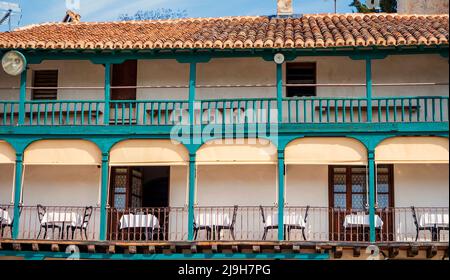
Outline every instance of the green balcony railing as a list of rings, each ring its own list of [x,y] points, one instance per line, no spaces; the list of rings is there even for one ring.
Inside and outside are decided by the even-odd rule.
[[[448,122],[449,100],[448,96],[413,96],[395,97],[373,97],[370,105],[368,99],[361,97],[321,97],[285,98],[281,101],[283,111],[279,115],[277,98],[209,99],[194,102],[194,124],[242,124],[265,123],[302,124],[364,123],[370,122],[377,123],[427,123]],[[21,106],[20,101],[0,101],[0,126],[14,126],[19,124],[20,115],[24,121],[19,125],[30,126],[86,126],[107,125],[171,126],[179,124],[188,125],[190,120],[189,109],[190,105],[188,100],[116,100],[108,102],[101,100],[35,100],[26,102]],[[105,106],[109,106],[109,110],[105,110]],[[282,120],[277,119],[282,115]]]

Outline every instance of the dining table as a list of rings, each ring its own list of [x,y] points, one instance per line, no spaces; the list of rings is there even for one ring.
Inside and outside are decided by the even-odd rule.
[[[432,241],[439,241],[440,239],[440,230],[448,230],[449,228],[449,214],[447,213],[425,213],[419,216],[419,227],[423,228],[427,228],[430,229],[432,237]]]
[[[61,226],[61,239],[64,239],[64,230],[66,226],[70,226],[74,227],[82,223],[82,216],[79,214],[75,212],[46,212],[43,217],[41,221],[41,224],[52,225],[56,225]]]

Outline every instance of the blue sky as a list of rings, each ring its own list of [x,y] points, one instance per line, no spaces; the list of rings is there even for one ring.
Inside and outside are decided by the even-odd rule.
[[[116,20],[119,14],[124,13],[132,13],[140,9],[154,9],[161,8],[186,9],[189,17],[211,17],[226,16],[249,15],[272,15],[276,13],[276,0],[80,0],[80,10],[78,11],[82,17],[82,21],[103,21]],[[20,3],[23,13],[20,23],[21,26],[37,23],[55,21],[59,21],[63,18],[66,8],[66,0],[0,0],[1,1]],[[293,0],[295,13],[320,13],[333,12],[334,6],[334,0]],[[348,6],[351,0],[337,0],[338,6],[338,12],[350,12],[353,10]],[[0,31],[5,31],[6,25],[0,27]]]

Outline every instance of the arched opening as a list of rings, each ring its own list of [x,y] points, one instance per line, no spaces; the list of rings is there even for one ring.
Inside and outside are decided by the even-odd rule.
[[[13,199],[15,172],[15,168],[16,154],[14,148],[10,144],[5,141],[0,141],[0,209],[0,239],[7,235],[12,236],[13,209]]]
[[[25,149],[23,161],[23,173],[22,200],[23,204],[20,225],[21,238],[32,239],[50,238],[55,239],[98,239],[99,227],[99,197],[101,178],[101,151],[94,143],[84,140],[62,140],[42,140],[34,142]]]
[[[175,240],[183,240],[186,234],[186,214],[183,208],[186,203],[187,197],[189,154],[185,146],[180,143],[165,139],[138,139],[122,141],[113,146],[110,152],[110,183],[109,204],[112,208],[109,214],[108,237],[113,240],[168,240],[169,236]]]
[[[381,164],[393,164],[393,179],[395,187],[393,196],[395,207],[389,210],[395,220],[392,229],[395,234],[394,238],[398,241],[413,241],[417,240],[428,241],[443,241],[448,242],[449,238],[448,230],[449,180],[449,141],[446,137],[397,137],[386,139],[375,148],[375,159],[378,169]],[[377,196],[377,202],[382,201],[383,197]],[[382,187],[378,184],[378,190]]]
[[[360,215],[367,216],[368,191],[367,176],[367,150],[361,142],[353,138],[337,137],[306,137],[289,142],[285,150],[285,158],[286,172],[285,181],[286,215],[299,216],[299,220],[304,220],[306,229],[304,236],[298,232],[290,239],[301,240],[328,240],[337,241],[364,240],[369,225],[351,225],[345,221],[350,220],[353,214],[360,213]],[[354,231],[358,226],[358,232]]]
[[[216,235],[212,234],[209,238],[221,238],[230,240],[234,237],[240,240],[261,240],[264,231],[262,219],[262,210],[266,217],[275,215],[278,208],[274,206],[277,201],[277,149],[270,141],[262,139],[225,139],[207,142],[197,151],[196,158],[197,167],[196,186],[196,206],[195,213],[196,225],[201,228],[223,228]],[[273,235],[267,238],[276,238],[276,232],[272,232]]]

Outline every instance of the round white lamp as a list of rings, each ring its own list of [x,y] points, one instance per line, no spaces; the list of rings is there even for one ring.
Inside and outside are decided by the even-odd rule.
[[[278,53],[274,55],[274,62],[277,64],[283,64],[285,61],[285,57],[282,53]]]
[[[27,64],[25,56],[21,53],[17,51],[10,51],[5,54],[4,55],[2,59],[2,67],[7,74],[14,76],[20,75],[26,68],[26,64]]]

